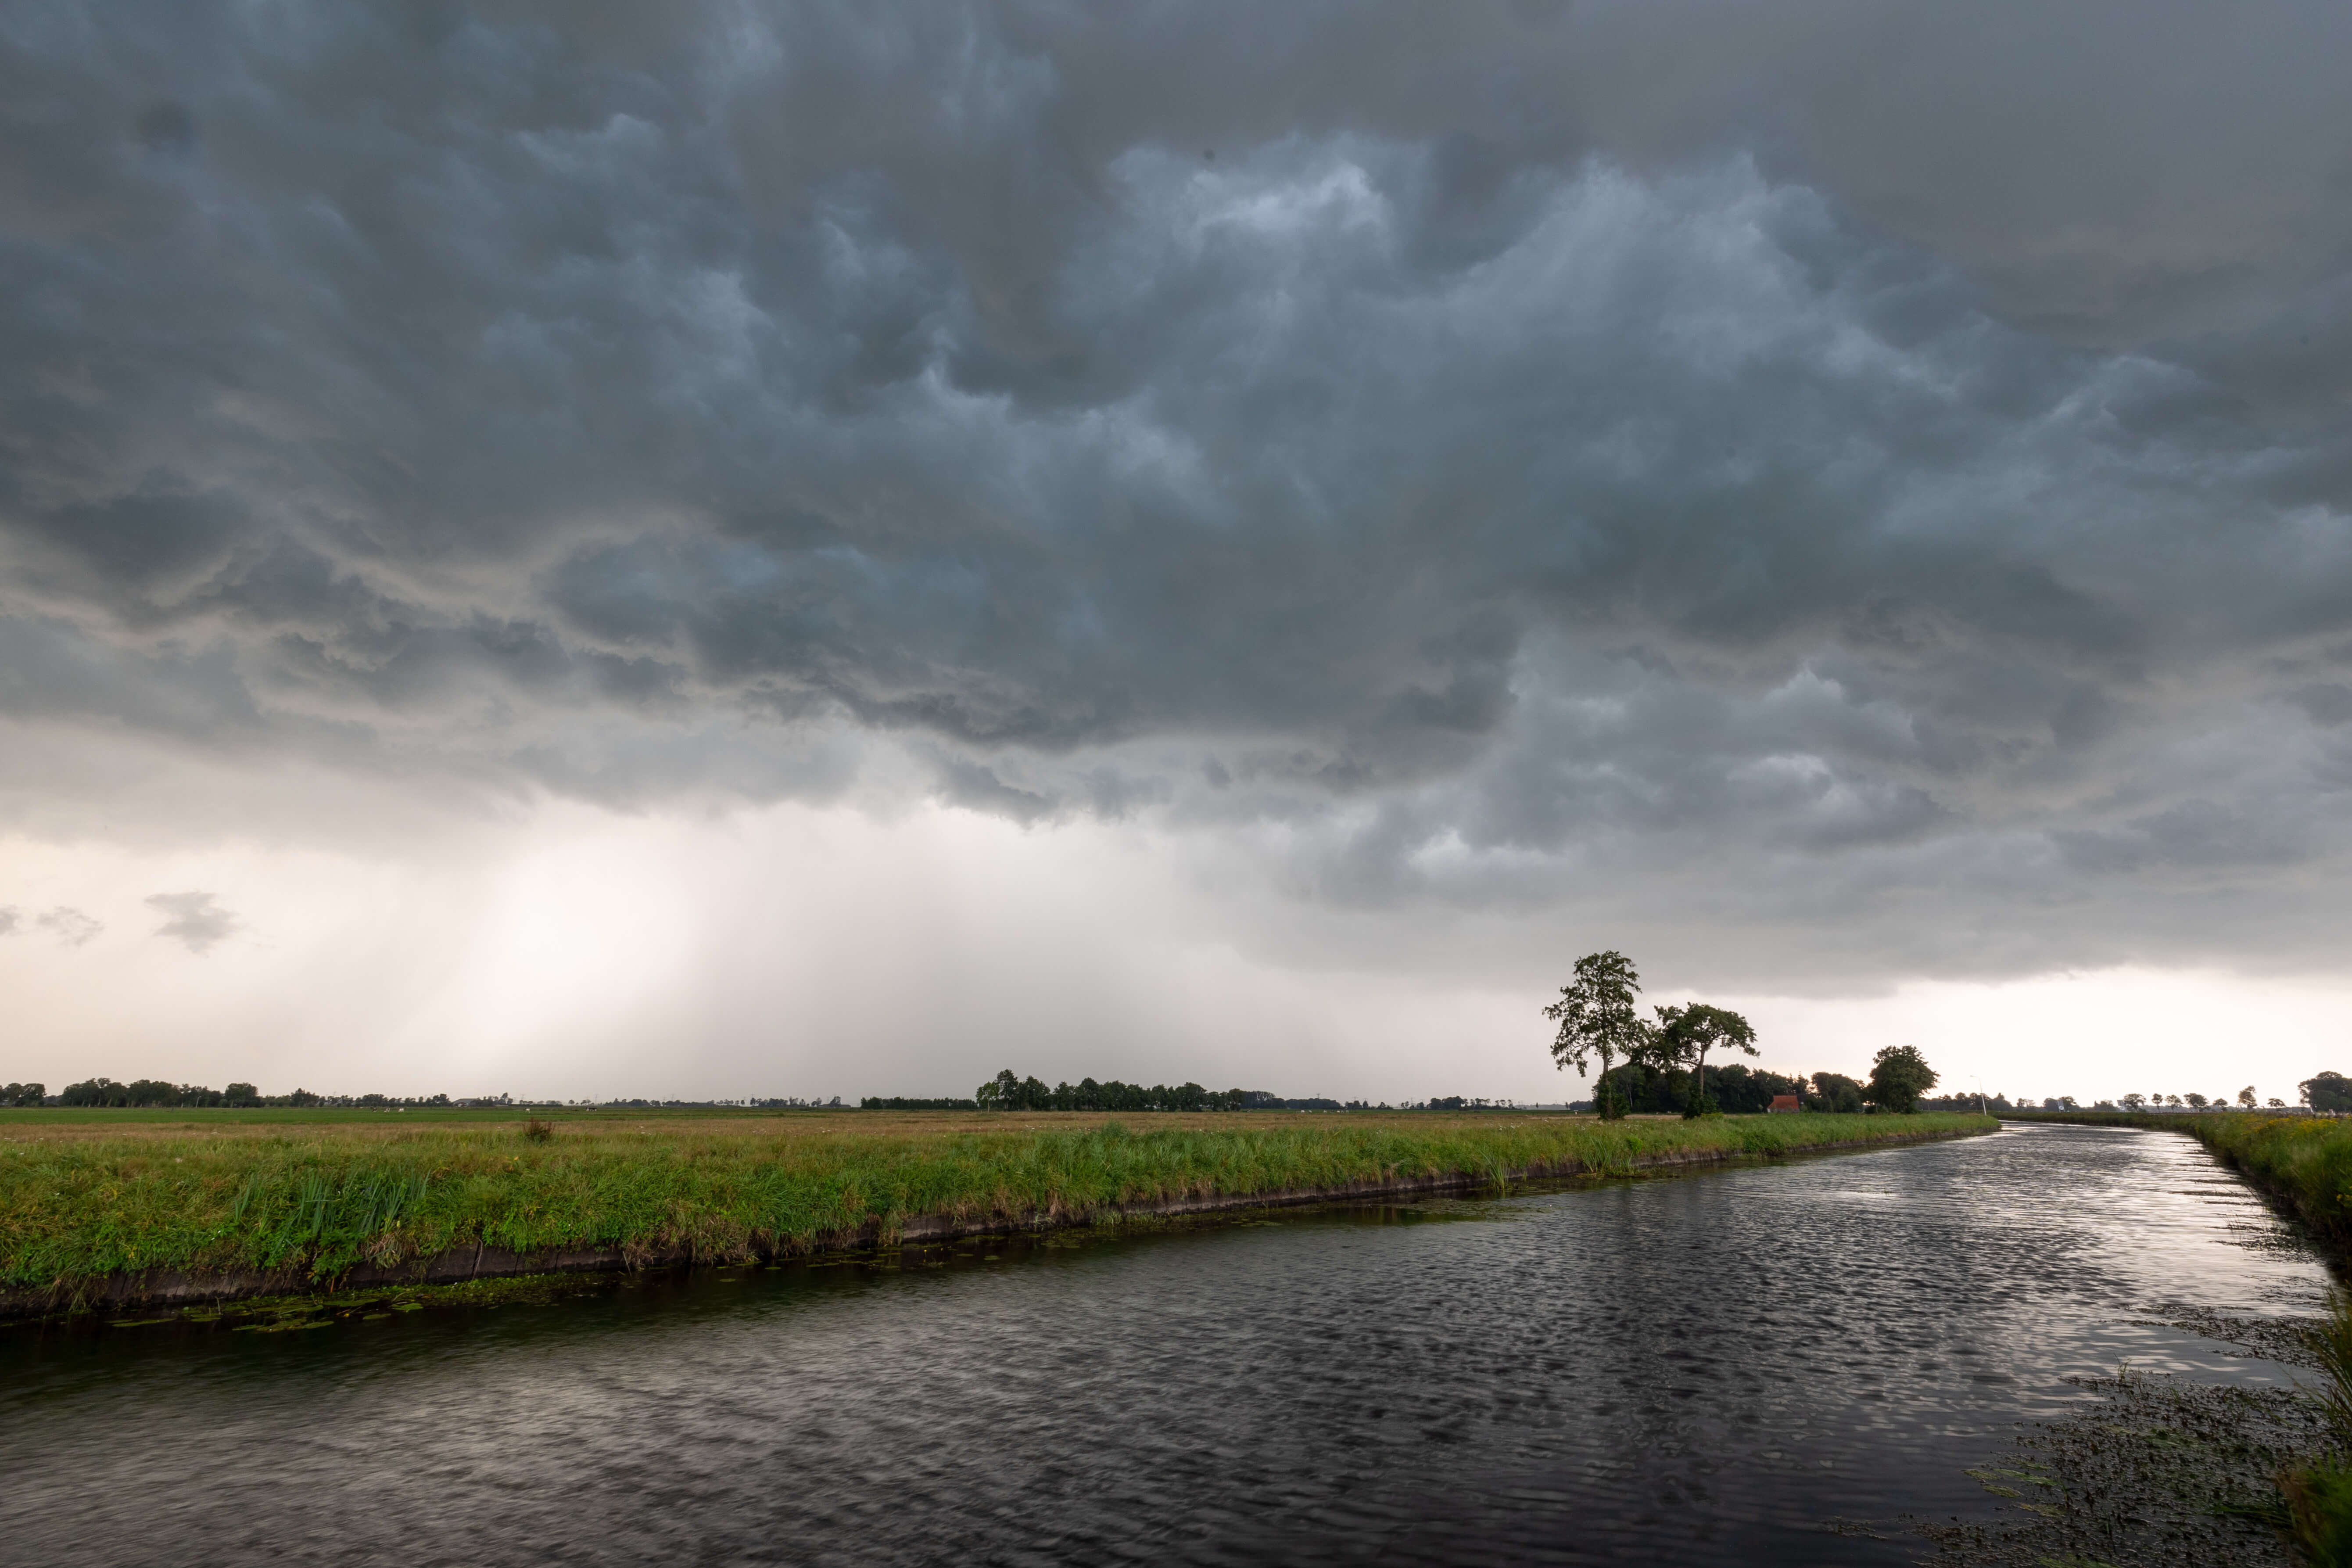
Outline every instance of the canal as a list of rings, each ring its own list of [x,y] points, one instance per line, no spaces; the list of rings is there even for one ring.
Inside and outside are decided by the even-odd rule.
[[[2063,1418],[2121,1365],[2212,1383],[2278,1387],[2294,1374],[2183,1325],[2310,1314],[2328,1284],[2324,1262],[2189,1139],[2168,1133],[2032,1125],[1972,1140],[1398,1209],[1329,1211],[1166,1234],[977,1247],[883,1265],[732,1269],[603,1285],[562,1300],[340,1320],[288,1332],[186,1325],[0,1331],[0,1554],[12,1563],[108,1564],[1433,1563],[1907,1563],[1924,1555],[1903,1520],[1983,1520],[2007,1505],[1972,1476],[2027,1423]]]

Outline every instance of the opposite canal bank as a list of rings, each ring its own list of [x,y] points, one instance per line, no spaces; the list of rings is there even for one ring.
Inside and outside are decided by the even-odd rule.
[[[1949,1138],[1994,1130],[1993,1120],[1968,1115],[1809,1115],[1612,1121],[1552,1115],[1150,1117],[1140,1125],[1064,1114],[1019,1119],[848,1113],[722,1121],[642,1116],[506,1123],[241,1122],[188,1115],[167,1121],[49,1120],[37,1111],[0,1122],[0,1316],[529,1274],[764,1259],[968,1237],[1355,1199],[1425,1195],[1540,1179],[1630,1174],[1645,1170]]]

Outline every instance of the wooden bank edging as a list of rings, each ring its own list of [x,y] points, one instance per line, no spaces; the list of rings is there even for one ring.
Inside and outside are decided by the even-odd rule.
[[[698,1255],[689,1247],[611,1246],[552,1248],[521,1255],[479,1244],[390,1266],[361,1264],[328,1280],[295,1269],[205,1272],[154,1268],[37,1289],[0,1290],[0,1321],[46,1316],[61,1310],[191,1306],[266,1296],[330,1294],[341,1289],[458,1284],[476,1279],[736,1263],[874,1251],[887,1247],[934,1245],[982,1237],[1040,1233],[1129,1218],[1180,1218],[1252,1210],[1448,1194],[1511,1183],[1634,1173],[1641,1171],[1837,1152],[1890,1148],[1981,1135],[1998,1127],[1842,1141],[1761,1153],[1740,1150],[1670,1151],[1635,1158],[1625,1172],[1575,1164],[1438,1175],[1244,1194],[1197,1194],[1042,1214],[963,1217],[947,1215],[909,1215],[892,1233],[877,1219],[849,1232],[827,1233],[807,1246],[756,1246],[746,1254]]]

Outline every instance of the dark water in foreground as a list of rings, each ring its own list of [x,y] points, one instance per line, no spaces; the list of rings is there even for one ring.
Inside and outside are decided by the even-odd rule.
[[[2014,1428],[2083,1396],[2063,1379],[2134,1366],[2262,1383],[2287,1374],[2157,1321],[2199,1307],[2256,1316],[2311,1310],[2326,1273],[2236,1181],[2179,1135],[2032,1126],[1971,1141],[1502,1199],[949,1258],[931,1266],[758,1270],[613,1288],[562,1302],[401,1315],[287,1334],[177,1328],[0,1333],[0,1558],[28,1563],[1903,1563],[1921,1544],[1826,1531],[1827,1521],[1985,1515],[1993,1501],[1967,1477]]]

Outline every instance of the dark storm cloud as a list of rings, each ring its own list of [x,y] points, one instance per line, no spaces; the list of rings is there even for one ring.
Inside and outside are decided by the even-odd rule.
[[[180,942],[191,952],[201,955],[235,932],[241,923],[232,912],[219,905],[214,894],[198,890],[150,896],[144,902],[170,917],[153,934]]]
[[[262,20],[226,9],[19,7],[0,28],[0,714],[361,767],[462,765],[593,795],[841,794],[862,735],[901,747],[949,799],[1029,822],[1076,811],[1279,831],[1300,887],[1329,899],[1541,902],[1595,866],[1623,885],[1707,879],[1727,921],[1797,918],[1880,943],[1889,909],[2057,907],[2100,952],[2231,942],[2145,890],[2282,888],[2340,854],[2351,619],[2351,115],[2328,68],[2352,38],[2342,7],[2278,7],[2261,28],[2200,8],[1672,5],[1321,9],[313,8]]]

